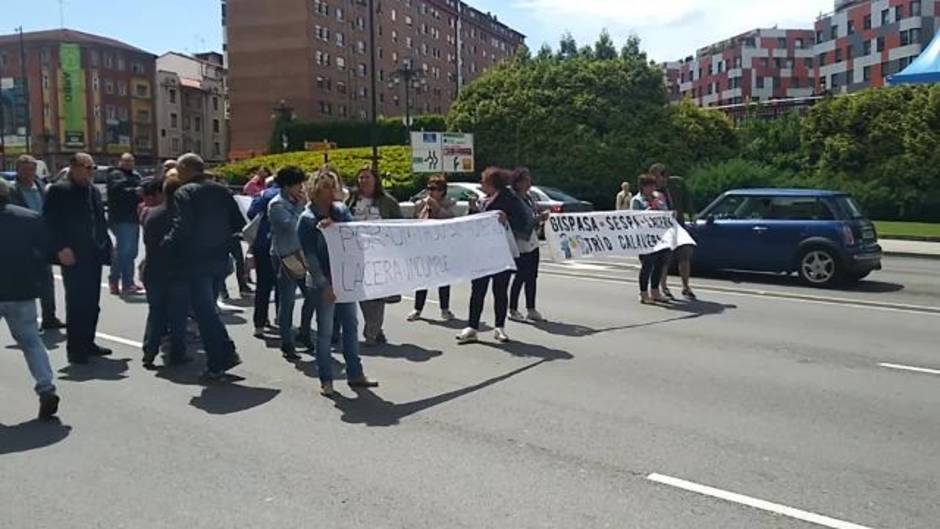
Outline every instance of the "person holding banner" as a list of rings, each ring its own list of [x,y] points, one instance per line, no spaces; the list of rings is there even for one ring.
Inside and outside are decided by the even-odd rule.
[[[525,321],[540,322],[545,320],[536,308],[537,279],[540,260],[540,252],[538,235],[536,230],[532,230],[526,238],[515,233],[515,241],[520,255],[515,261],[517,269],[510,289],[509,308],[509,318],[514,321]],[[512,184],[512,191],[521,201],[525,207],[526,213],[537,226],[548,219],[549,211],[539,213],[538,206],[529,191],[532,186],[532,178],[528,168],[522,167],[515,169]],[[525,317],[518,311],[519,297],[524,286],[527,312]]]
[[[513,257],[518,258],[520,254],[515,241],[517,237],[528,238],[535,227],[535,221],[522,202],[508,187],[513,175],[510,171],[495,167],[485,169],[481,178],[481,186],[485,196],[478,206],[479,211],[500,211],[500,221],[508,227],[507,238],[512,250]],[[508,290],[512,271],[508,270],[496,274],[474,279],[472,283],[468,326],[457,337],[458,343],[465,344],[478,342],[478,332],[487,290],[491,282],[494,298],[495,326],[495,339],[501,343],[509,342],[509,337],[504,329],[508,311],[509,295]]]
[[[307,175],[298,167],[288,166],[278,170],[275,180],[281,192],[268,205],[268,216],[271,232],[271,253],[277,277],[278,307],[277,314],[282,354],[285,359],[293,361],[301,359],[296,351],[295,338],[293,332],[293,319],[297,288],[306,295],[306,290],[303,282],[306,272],[303,268],[303,262],[300,258],[301,246],[297,231],[298,222],[306,202],[304,187]],[[311,322],[313,314],[313,304],[305,301],[302,309],[300,330],[298,342],[309,347],[312,343],[311,336]]]
[[[650,167],[650,174],[656,178],[659,191],[666,199],[668,209],[673,210],[679,225],[685,227],[686,217],[694,215],[694,205],[689,191],[683,178],[671,175],[665,165],[660,162]],[[674,299],[668,287],[668,271],[672,262],[676,260],[683,287],[682,294],[688,300],[695,301],[697,298],[690,286],[691,262],[695,247],[692,243],[678,247],[669,253],[660,284],[663,293],[667,298]]]
[[[659,291],[659,282],[671,250],[665,249],[653,253],[640,255],[641,267],[639,277],[640,299],[642,304],[666,303],[670,301]],[[657,182],[656,178],[650,175],[641,175],[638,183],[639,191],[631,200],[631,209],[642,211],[664,211],[668,210],[665,197],[656,191]]]
[[[429,178],[427,186],[427,197],[415,202],[415,218],[422,219],[447,219],[456,217],[456,203],[447,196],[447,181],[445,175],[434,175]],[[441,320],[450,321],[456,318],[450,308],[450,285],[439,287],[438,292],[441,311]],[[407,317],[407,321],[416,321],[420,318],[427,300],[428,290],[421,290],[416,292],[414,309]]]
[[[315,350],[318,375],[321,382],[321,395],[334,398],[331,346],[335,318],[341,328],[343,344],[342,352],[346,365],[347,382],[351,388],[368,388],[377,387],[378,383],[366,378],[359,353],[357,313],[355,303],[337,303],[332,284],[329,250],[321,228],[327,228],[334,223],[353,221],[350,212],[342,203],[334,201],[335,188],[329,178],[320,177],[314,182],[308,182],[306,192],[310,203],[300,217],[297,228],[298,236],[308,267],[307,282],[309,299],[316,305],[317,327],[317,346]]]
[[[358,187],[350,196],[347,203],[354,221],[370,221],[384,219],[401,219],[402,215],[399,204],[396,199],[384,190],[381,181],[370,167],[366,166],[360,170],[357,176],[358,182]],[[387,299],[362,301],[360,305],[364,320],[364,327],[363,331],[366,345],[387,344],[387,339],[383,329]]]

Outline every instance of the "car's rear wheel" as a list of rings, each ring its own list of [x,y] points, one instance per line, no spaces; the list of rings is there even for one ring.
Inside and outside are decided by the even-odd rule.
[[[797,271],[802,281],[810,286],[819,287],[829,287],[835,284],[839,279],[840,273],[838,260],[834,252],[824,247],[818,246],[805,249],[801,253],[799,259]]]

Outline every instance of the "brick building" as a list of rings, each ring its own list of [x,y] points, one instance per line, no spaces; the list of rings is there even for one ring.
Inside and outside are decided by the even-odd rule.
[[[25,50],[26,82],[23,81],[19,35],[0,35],[0,84],[3,96],[3,144],[8,167],[11,158],[26,151],[26,131],[29,131],[30,150],[53,170],[64,166],[73,152],[82,151],[91,153],[99,164],[113,164],[123,152],[133,152],[141,164],[155,163],[155,109],[152,85],[155,71],[155,55],[115,40],[68,29],[23,33],[22,43]],[[24,86],[28,92],[28,106],[23,98]]]
[[[820,17],[815,23],[816,88],[819,93],[848,93],[871,87],[884,86],[886,77],[901,71],[912,61],[917,58],[932,39],[940,19],[940,1],[928,0],[835,0],[835,12]]]
[[[368,0],[228,0],[223,2],[223,19],[231,105],[231,151],[236,155],[266,149],[273,125],[272,110],[283,99],[299,119],[317,121],[370,119],[371,95],[369,19]],[[513,55],[525,36],[499,22],[494,16],[479,11],[458,0],[375,0],[377,111],[380,116],[402,116],[406,114],[405,78],[411,81],[409,105],[413,114],[445,113],[460,89],[489,67]]]
[[[810,30],[788,29],[757,29],[698,50],[695,56],[676,62],[663,65],[669,97],[675,102],[688,97],[698,105],[710,107],[786,98],[810,97],[814,91],[814,33]]]
[[[191,56],[170,51],[157,59],[156,99],[157,103],[158,152],[160,159],[175,158],[186,152],[193,152],[202,156],[208,163],[223,163],[227,157],[227,100],[226,77],[222,54],[208,53]]]

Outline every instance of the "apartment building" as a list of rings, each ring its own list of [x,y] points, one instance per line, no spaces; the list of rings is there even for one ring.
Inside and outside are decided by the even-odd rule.
[[[231,150],[234,154],[265,150],[273,127],[272,110],[283,100],[299,119],[314,121],[361,120],[371,119],[371,57],[368,0],[227,0],[223,2],[223,23],[225,27],[225,53],[228,66],[231,109]],[[524,35],[499,22],[497,18],[457,0],[374,0],[377,110],[378,116],[403,116],[409,106],[413,115],[446,112],[462,86],[466,85],[490,67],[512,56],[524,41]]]
[[[155,55],[116,40],[68,29],[49,31],[29,32],[22,35],[0,35],[0,86],[4,95],[2,143],[4,158],[9,159],[28,150],[44,160],[51,169],[64,167],[73,152],[86,151],[93,155],[99,164],[114,164],[123,152],[133,152],[141,165],[155,162],[155,109],[152,86],[155,72]],[[21,52],[26,63],[21,63]]]
[[[209,163],[219,163],[227,160],[228,142],[226,71],[223,65],[223,55],[216,53],[197,54],[192,56],[174,52],[169,52],[157,58],[156,102],[157,108],[156,117],[158,133],[157,148],[160,159],[175,158],[183,153],[192,152],[199,154]]]
[[[820,17],[815,24],[816,90],[820,93],[849,93],[871,87],[883,86],[887,77],[901,71],[919,56],[932,39],[940,20],[940,1],[928,0],[835,0],[835,12]]]
[[[741,104],[751,101],[764,101],[773,99],[807,97],[814,93],[814,33],[810,30],[773,28],[754,30],[697,50],[696,56],[663,66],[669,97],[673,102],[688,98],[698,105],[708,107]]]

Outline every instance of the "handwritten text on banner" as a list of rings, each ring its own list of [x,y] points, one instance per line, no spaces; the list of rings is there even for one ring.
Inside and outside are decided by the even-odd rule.
[[[631,256],[653,253],[660,250],[696,244],[688,232],[677,223],[672,212],[654,211],[613,211],[609,212],[553,214],[546,224],[545,233],[552,257],[557,261],[610,255]]]
[[[329,249],[334,291],[339,302],[363,301],[410,293],[419,290],[463,282],[515,268],[514,263],[504,228],[494,212],[455,219],[437,221],[433,220],[360,222],[337,224],[323,230]]]

